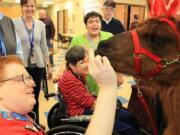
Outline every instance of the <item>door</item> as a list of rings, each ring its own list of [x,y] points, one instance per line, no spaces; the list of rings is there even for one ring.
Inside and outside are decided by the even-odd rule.
[[[138,21],[141,22],[144,20],[145,12],[145,7],[140,5],[133,5],[123,4],[117,3],[116,5],[115,14],[115,18],[119,19],[122,23],[127,31],[128,30],[129,30],[131,24],[134,20],[134,16],[135,14],[138,15],[139,19]]]
[[[127,23],[128,19],[128,5],[120,4],[116,4],[115,15],[114,13],[115,18],[119,19],[122,23],[126,30],[128,28],[127,24],[129,23]]]
[[[131,6],[130,13],[130,23],[129,24],[131,24],[134,20],[135,22],[134,15],[136,15],[138,16],[138,22],[141,23],[144,19],[145,11],[145,7],[141,6]],[[129,26],[130,29],[130,25]]]
[[[58,31],[57,33],[66,34],[68,33],[68,10],[67,9],[63,10],[57,11],[57,30],[58,28],[57,32]]]

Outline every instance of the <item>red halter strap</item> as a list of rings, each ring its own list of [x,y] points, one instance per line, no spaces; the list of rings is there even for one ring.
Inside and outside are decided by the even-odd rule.
[[[141,47],[140,42],[138,37],[138,33],[134,30],[131,31],[131,32],[134,48],[134,66],[136,71],[139,76],[139,77],[144,78],[148,78],[152,76],[153,76],[159,72],[164,68],[165,68],[169,65],[173,64],[174,63],[180,63],[180,55],[176,55],[178,56],[174,59],[170,60],[166,59],[162,59],[156,55],[152,53],[144,48]],[[143,108],[147,114],[151,124],[152,125],[153,135],[158,135],[158,131],[156,127],[156,124],[152,115],[150,111],[142,93],[139,88],[139,81],[137,86],[138,90],[138,94],[137,92],[138,98],[140,102],[143,107]],[[141,56],[142,54],[148,57],[154,61],[156,64],[157,62],[157,66],[156,66],[152,69],[146,73],[142,75],[141,70]],[[179,47],[180,50],[180,35],[179,35],[176,27],[174,23],[166,18],[165,18],[160,19],[160,20],[167,23],[172,29],[175,32]]]
[[[137,32],[134,30],[131,31],[132,38],[134,45],[134,66],[136,71],[138,75],[144,78],[147,78],[156,74],[163,68],[163,65],[161,61],[161,58],[160,58],[149,51],[143,48],[141,48],[140,43]],[[154,61],[156,64],[157,62],[157,66],[145,74],[143,76],[141,73],[141,54],[142,54],[148,57]]]
[[[166,18],[161,18],[160,20],[168,24],[174,32],[176,36],[179,46],[179,51],[180,49],[180,35],[175,24],[175,23],[170,20]]]
[[[177,58],[171,60],[163,59],[162,59],[158,56],[145,49],[141,47],[140,42],[138,37],[138,33],[134,30],[131,31],[132,38],[134,45],[134,64],[135,70],[139,76],[139,77],[144,78],[148,78],[152,76],[153,76],[159,72],[164,68],[171,64],[175,63],[180,62],[180,55],[177,55]],[[142,54],[148,57],[152,60],[158,65],[146,73],[142,75],[141,70],[141,56]],[[179,49],[180,51],[180,34],[179,34],[177,29],[175,23],[170,20],[166,18],[161,18],[160,20],[168,24],[174,32],[176,36],[178,43]]]
[[[153,69],[147,73],[143,75],[144,78],[149,78],[147,77],[152,76],[160,71],[163,67],[161,64],[161,59],[157,56],[153,54],[147,50],[143,48],[141,48],[140,43],[137,32],[134,30],[131,31],[132,38],[134,45],[134,63],[135,69],[138,75],[141,76],[142,76],[141,74],[141,54],[143,54],[147,56],[157,63],[158,65]],[[149,119],[151,124],[152,128],[153,135],[158,135],[158,131],[156,127],[156,123],[153,116],[152,115],[147,104],[146,100],[145,100],[143,95],[139,88],[139,84],[137,85],[138,91],[137,95],[139,100],[139,101],[141,104]]]

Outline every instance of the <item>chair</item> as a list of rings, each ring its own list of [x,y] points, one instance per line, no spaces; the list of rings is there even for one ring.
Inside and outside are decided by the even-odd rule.
[[[46,99],[47,101],[49,99],[48,95],[49,91],[48,93],[48,87],[47,76],[47,72],[45,67],[43,74],[42,82],[42,86],[44,94],[44,96]]]
[[[48,116],[48,126],[50,130],[50,131],[47,132],[48,135],[51,135],[56,133],[56,135],[58,134],[69,135],[71,134],[76,135],[76,134],[80,135],[85,133],[85,130],[87,127],[91,117],[91,115],[84,115],[72,116],[70,117],[67,112],[67,109],[66,104],[64,100],[63,96],[61,93],[59,87],[57,93],[49,94],[51,96],[56,96],[58,97],[58,101],[50,110]],[[122,105],[120,101],[118,99],[117,104],[117,108],[122,108]],[[113,132],[113,135],[119,135],[119,133]]]
[[[86,115],[72,116],[70,117],[67,112],[66,104],[62,95],[60,91],[59,89],[57,94],[55,94],[58,98],[58,102],[51,108],[49,112],[47,121],[48,125],[48,126],[50,129],[60,125],[68,125],[66,124],[74,125],[78,125],[78,126],[86,128],[89,122],[91,115]]]
[[[67,36],[63,35],[60,33],[58,35],[58,44],[60,42],[64,44],[67,44],[67,48],[68,47],[72,39],[72,37],[71,36]]]
[[[85,133],[85,128],[79,127],[80,126],[70,125],[65,125],[61,126],[58,126],[53,128],[48,131],[47,130],[47,135],[84,135]]]

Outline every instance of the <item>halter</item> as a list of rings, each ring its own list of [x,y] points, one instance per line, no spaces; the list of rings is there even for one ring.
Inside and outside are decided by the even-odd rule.
[[[172,64],[176,63],[180,63],[180,55],[177,55],[175,59],[170,59],[172,60],[166,59],[162,59],[158,56],[152,53],[146,49],[141,47],[137,32],[134,30],[131,31],[132,38],[134,45],[134,67],[137,73],[140,78],[148,78],[155,75],[163,69]],[[140,79],[139,79],[137,84],[137,88],[138,92],[137,91],[137,96],[141,104],[149,119],[152,127],[153,133],[153,135],[158,135],[158,131],[156,127],[156,123],[152,115],[146,102],[142,92],[141,91],[139,87]],[[152,60],[158,65],[146,73],[142,75],[141,72],[141,58],[142,54],[148,57]],[[178,42],[179,48],[180,51],[180,35],[179,35],[175,24],[170,20],[166,18],[163,18],[159,20],[166,23],[171,27],[171,28],[174,32],[176,36]]]
[[[137,73],[139,77],[144,78],[148,78],[155,75],[163,69],[170,65],[175,63],[179,63],[180,61],[180,55],[177,55],[176,58],[170,60],[168,59],[163,59],[147,50],[147,49],[141,47],[138,35],[136,31],[134,30],[131,31],[132,38],[134,45],[134,66],[135,70]],[[158,65],[146,73],[142,75],[141,70],[141,58],[142,54],[148,57],[152,60]],[[171,28],[174,32],[176,36],[178,42],[179,48],[180,51],[180,36],[178,32],[175,24],[170,20],[166,18],[163,18],[159,20],[166,23],[171,27]]]

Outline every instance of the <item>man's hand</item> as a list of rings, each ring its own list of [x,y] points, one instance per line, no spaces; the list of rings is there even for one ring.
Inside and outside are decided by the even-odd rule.
[[[52,72],[50,66],[47,66],[47,78],[50,79],[52,78]]]
[[[124,81],[122,73],[116,73],[117,77],[117,85],[120,86],[123,82]]]
[[[52,78],[54,83],[55,83],[59,80],[60,76],[59,72],[58,74],[57,72]]]

